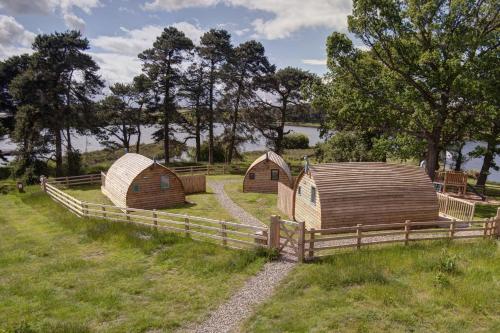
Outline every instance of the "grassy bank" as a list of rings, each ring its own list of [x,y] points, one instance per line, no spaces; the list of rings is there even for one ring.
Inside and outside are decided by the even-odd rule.
[[[318,262],[298,266],[280,287],[274,297],[264,305],[246,322],[244,331],[249,332],[449,332],[500,332],[500,318],[498,311],[500,304],[500,254],[498,243],[494,241],[477,241],[468,243],[451,243],[439,242],[414,244],[408,247],[396,246],[344,252]]]
[[[234,183],[229,183],[224,186],[224,188],[229,197],[237,204],[264,223],[269,225],[270,215],[283,215],[277,208],[277,194],[249,193],[244,193],[242,188],[243,186],[243,177],[240,177],[239,181]]]
[[[198,320],[223,301],[265,262],[257,253],[229,250],[213,244],[194,241],[174,234],[160,233],[125,224],[85,219],[79,219],[52,201],[35,187],[31,187],[26,194],[0,195],[0,301],[0,331],[15,332],[123,332],[170,331]]]

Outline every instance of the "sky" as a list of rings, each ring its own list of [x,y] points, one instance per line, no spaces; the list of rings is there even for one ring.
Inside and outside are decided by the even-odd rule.
[[[91,48],[89,52],[100,66],[102,76],[108,84],[131,81],[134,76],[140,73],[140,63],[136,55],[150,46],[165,27],[174,26],[182,31],[196,43],[204,32],[212,28],[225,29],[231,33],[233,45],[252,39],[260,41],[265,47],[269,60],[280,68],[288,66],[299,67],[321,75],[326,72],[325,38],[334,31],[346,32],[347,17],[351,12],[352,0],[133,0],[0,0],[0,60],[13,55],[30,52],[32,42],[36,34],[73,29],[79,30],[89,39]]]

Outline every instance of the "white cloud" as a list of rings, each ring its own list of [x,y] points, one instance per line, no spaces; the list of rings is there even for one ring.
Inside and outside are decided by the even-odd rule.
[[[345,29],[347,15],[351,12],[352,4],[352,0],[325,0],[309,1],[305,4],[303,0],[276,0],[272,1],[266,0],[185,0],[153,0],[152,2],[148,2],[142,7],[146,10],[161,10],[172,11],[192,7],[206,7],[213,6],[217,4],[224,4],[228,6],[241,6],[252,10],[268,12],[275,15],[270,19],[264,19],[260,18],[253,21],[252,25],[255,32],[255,37],[262,37],[268,39],[276,39],[288,37],[293,33],[303,28],[323,27],[339,29]]]
[[[123,27],[119,28],[125,33],[123,36],[100,36],[91,40],[91,44],[105,51],[136,56],[145,49],[151,48],[157,37],[161,35],[161,34],[165,27],[149,25],[138,29],[129,30]],[[198,42],[200,37],[205,31],[199,27],[187,22],[178,22],[171,25],[183,32],[196,43]]]
[[[152,2],[148,2],[144,4],[143,8],[147,10],[156,10],[161,9],[169,11],[173,11],[178,10],[185,8],[200,7],[207,7],[215,5],[221,1],[219,0],[153,0]]]
[[[302,59],[302,63],[310,65],[322,65],[322,66],[326,65],[327,61],[326,59]]]
[[[78,8],[84,11],[85,13],[90,14],[92,9],[101,6],[100,0],[1,0],[0,8],[14,14],[38,14],[47,15],[53,13],[60,13],[67,27],[73,29],[84,30],[85,22],[82,18],[75,15],[73,11],[74,8]]]
[[[114,53],[108,53],[88,52],[100,67],[100,73],[108,85],[119,82],[131,82],[133,78],[141,73],[141,63],[137,57],[129,55]]]
[[[63,15],[64,20],[67,27],[71,29],[76,30],[83,31],[85,27],[85,21],[81,18],[71,13],[68,13]]]
[[[234,32],[237,36],[241,36],[249,32],[251,30],[247,28],[243,28],[245,29],[235,30]]]
[[[32,52],[30,47],[35,37],[35,34],[25,29],[23,25],[16,21],[14,17],[4,15],[0,15],[0,59],[2,59],[15,55]]]

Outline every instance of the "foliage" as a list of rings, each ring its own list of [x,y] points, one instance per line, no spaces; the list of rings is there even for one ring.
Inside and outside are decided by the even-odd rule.
[[[283,137],[290,132],[285,132],[284,128],[289,116],[292,111],[300,112],[305,100],[304,90],[306,86],[311,85],[317,81],[317,77],[310,73],[301,69],[289,67],[275,71],[274,66],[268,69],[267,74],[260,78],[257,83],[260,89],[266,93],[272,95],[272,97],[258,97],[257,106],[247,112],[246,117],[247,122],[257,129],[267,140],[270,147],[280,155],[283,151]],[[295,105],[295,109],[290,107]]]
[[[306,134],[298,133],[290,133],[284,136],[282,144],[284,149],[305,149],[309,148],[309,139]]]
[[[349,31],[370,50],[364,51],[354,47],[352,41],[342,34],[334,33],[328,38],[327,47],[329,73],[324,84],[317,85],[313,90],[313,104],[327,111],[324,132],[339,131],[363,131],[374,137],[394,137],[397,133],[414,137],[416,142],[423,141],[427,145],[425,150],[429,176],[433,179],[440,151],[450,142],[459,140],[469,131],[475,118],[486,108],[481,103],[498,108],[497,103],[491,98],[479,100],[473,90],[486,80],[475,70],[488,62],[490,68],[498,67],[498,55],[497,10],[491,1],[477,2],[470,0],[447,3],[443,2],[406,0],[397,2],[383,2],[371,0],[356,0],[353,6],[353,13],[348,19]]]
[[[214,143],[214,147],[212,151],[212,161],[216,163],[222,163],[226,161],[226,152],[224,148],[224,146],[222,142],[219,138],[215,138]],[[208,141],[204,141],[201,145],[200,147],[200,151],[198,161],[210,162],[209,161],[209,143]]]
[[[372,149],[373,144],[370,140],[370,138],[364,138],[362,134],[363,133],[351,132],[344,131],[346,132],[339,132],[325,142],[316,146],[316,156],[319,162],[354,162],[377,161],[385,161],[386,156],[383,150],[380,155],[376,155],[376,150]]]
[[[208,66],[208,99],[207,103],[208,111],[208,151],[208,160],[209,164],[213,164],[215,151],[214,140],[214,119],[215,94],[216,84],[220,81],[221,75],[221,68],[227,61],[233,51],[230,38],[231,38],[230,34],[225,30],[211,29],[202,35],[200,41],[200,45],[197,49],[198,54],[201,58]]]
[[[176,28],[171,26],[166,28],[153,44],[153,47],[142,52],[139,57],[143,63],[143,70],[151,80],[154,93],[154,98],[153,103],[150,107],[150,111],[156,114],[156,122],[162,125],[162,129],[156,132],[155,135],[157,141],[163,140],[164,145],[164,154],[167,164],[171,155],[170,150],[170,142],[173,132],[172,123],[178,116],[176,106],[178,87],[182,77],[181,66],[182,62],[187,59],[189,51],[193,49],[193,42],[181,31]]]
[[[490,287],[496,283],[500,267],[500,252],[497,242],[490,240],[480,240],[472,242],[457,241],[452,243],[434,241],[406,246],[375,246],[359,251],[347,250],[314,262],[296,267],[284,281],[269,301],[259,307],[254,315],[245,322],[243,332],[332,332],[336,331],[355,332],[409,332],[438,331],[442,332],[497,331],[500,326],[500,318],[496,315],[500,290]]]

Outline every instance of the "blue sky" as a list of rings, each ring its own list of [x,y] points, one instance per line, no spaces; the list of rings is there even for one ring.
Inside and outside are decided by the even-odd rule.
[[[269,59],[279,67],[296,66],[321,74],[325,72],[325,39],[333,31],[346,31],[347,16],[351,11],[351,0],[207,0],[0,0],[0,60],[12,55],[30,51],[31,42],[36,34],[71,29],[80,29],[90,41],[91,47],[89,52],[100,65],[102,75],[108,83],[130,81],[140,70],[140,64],[136,55],[144,49],[149,47],[164,27],[172,25],[183,31],[196,43],[202,33],[211,28],[222,28],[230,31],[234,45],[250,39],[256,39],[264,44]]]

